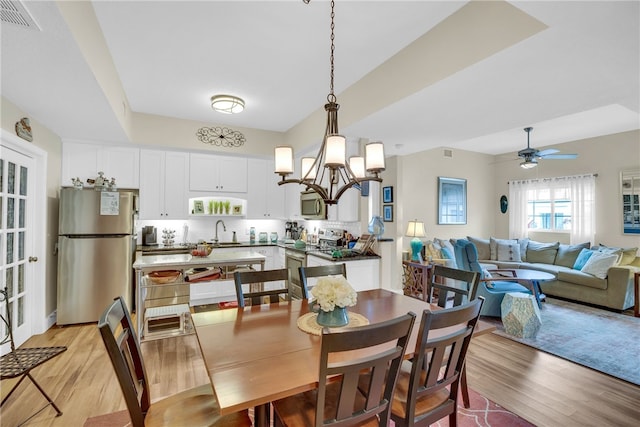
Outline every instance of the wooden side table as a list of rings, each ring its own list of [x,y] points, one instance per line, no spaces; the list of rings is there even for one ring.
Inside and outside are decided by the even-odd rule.
[[[403,261],[403,291],[405,295],[420,299],[427,302],[429,299],[429,292],[431,279],[432,265],[428,263],[423,263],[416,261]]]
[[[634,316],[636,317],[640,317],[640,272],[635,272],[634,275]]]

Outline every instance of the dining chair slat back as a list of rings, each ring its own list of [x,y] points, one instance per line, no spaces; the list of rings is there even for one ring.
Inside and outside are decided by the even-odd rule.
[[[334,263],[328,265],[304,267],[299,267],[299,273],[301,282],[306,289],[308,293],[315,283],[315,281],[309,281],[309,279],[321,277],[342,275],[345,279],[347,278],[346,263]]]
[[[359,327],[336,330],[323,329],[322,334],[319,374],[319,384],[317,389],[273,402],[275,426],[313,426],[320,427],[328,425],[339,427],[348,426],[387,426],[389,422],[391,403],[399,371],[416,317],[414,313],[410,312],[405,315],[379,323]],[[344,357],[345,352],[353,352],[351,357]]]
[[[274,303],[279,302],[282,298],[286,300],[290,300],[298,295],[302,299],[306,299],[307,295],[306,288],[302,287],[296,296],[292,290],[289,269],[281,269],[256,271],[252,270],[248,271],[238,271],[234,273],[234,277],[238,307],[245,307],[248,300],[251,305],[257,305],[262,304],[267,298],[269,303]],[[275,289],[267,289],[264,284],[278,282],[282,285]],[[246,293],[243,289],[243,285],[249,285],[249,289]]]
[[[428,309],[423,312],[414,355],[410,371],[402,370],[397,383],[392,409],[391,418],[398,427],[411,426],[427,426],[449,415],[449,425],[456,425],[458,387],[468,347],[476,324],[484,298],[478,298],[470,302],[448,309],[432,311]],[[432,339],[429,337],[432,331],[452,327],[454,331]]]
[[[187,425],[192,426],[225,426],[230,425],[248,427],[252,425],[247,410],[224,416],[219,415],[220,409],[210,383],[184,391],[152,403],[149,391],[148,377],[137,338],[135,334],[130,314],[122,297],[118,297],[103,312],[98,322],[98,328],[117,377],[130,417],[132,427],[139,427]]]
[[[465,270],[457,269],[440,265],[434,265],[431,279],[431,284],[429,296],[429,302],[444,308],[448,306],[457,306],[461,304],[475,299],[481,277],[479,273]],[[451,293],[454,298],[450,299]]]
[[[434,267],[429,302],[434,303],[443,308],[450,306],[456,307],[466,302],[476,299],[476,296],[481,277],[480,273],[465,270],[455,269],[438,265]],[[466,408],[470,408],[470,403],[465,366],[462,370],[460,381],[460,388],[463,399],[463,404]],[[462,283],[460,287],[448,286],[448,279],[457,281],[457,284]],[[438,290],[438,296],[434,298],[435,290]],[[448,299],[450,294],[454,294],[452,300]]]

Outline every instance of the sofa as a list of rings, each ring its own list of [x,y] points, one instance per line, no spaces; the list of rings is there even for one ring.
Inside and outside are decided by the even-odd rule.
[[[638,248],[618,248],[601,245],[592,246],[588,243],[569,245],[553,242],[549,243],[532,241],[528,239],[499,239],[492,237],[488,239],[467,236],[467,240],[473,243],[477,249],[478,259],[483,268],[514,269],[520,268],[544,271],[553,274],[557,279],[540,283],[544,294],[621,311],[633,307],[634,301],[633,279],[635,272],[640,271],[640,259],[637,255]],[[450,266],[456,267],[453,246],[455,240],[434,239],[425,243],[425,256],[430,257],[451,259]]]

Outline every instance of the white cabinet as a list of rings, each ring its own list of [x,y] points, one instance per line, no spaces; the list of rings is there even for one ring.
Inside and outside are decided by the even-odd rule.
[[[100,171],[104,172],[104,176],[109,179],[115,178],[117,187],[120,188],[135,189],[139,188],[139,162],[140,150],[136,148],[120,146],[114,146],[72,142],[63,143],[61,186],[72,186],[72,178],[79,177],[82,182],[86,184],[87,179],[95,179]]]
[[[333,261],[309,254],[307,257],[307,266],[314,266],[327,265],[344,262],[346,264],[347,278],[348,281],[356,291],[361,291],[380,288],[380,260],[377,258],[370,258],[358,260],[343,261],[339,260]]]
[[[183,219],[188,217],[187,178],[188,180],[189,158],[188,153],[147,150],[141,150],[140,159],[140,196],[139,219]]]
[[[281,219],[285,218],[285,187],[277,184],[280,176],[274,173],[274,161],[259,159],[248,159],[248,189],[247,218],[254,219],[269,219],[267,218]]]
[[[226,192],[243,193],[247,193],[247,159],[239,157],[231,157],[191,153],[190,157],[189,180],[189,190],[194,191]]]

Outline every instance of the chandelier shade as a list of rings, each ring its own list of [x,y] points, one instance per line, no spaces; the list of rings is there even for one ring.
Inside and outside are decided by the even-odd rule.
[[[326,204],[336,204],[343,193],[350,188],[360,188],[360,184],[365,181],[373,181],[382,182],[379,173],[385,170],[384,148],[381,142],[370,143],[365,145],[365,157],[353,156],[346,160],[347,150],[347,139],[339,133],[338,120],[339,105],[334,92],[334,30],[335,2],[331,0],[331,31],[330,70],[330,91],[327,97],[327,102],[324,106],[327,116],[326,128],[319,151],[315,158],[303,157],[301,161],[301,174],[299,179],[286,178],[294,172],[288,167],[293,164],[293,149],[287,150],[277,147],[275,154],[275,172],[282,176],[277,185],[293,183],[305,186],[305,190],[312,190],[319,194]],[[307,4],[310,0],[302,0]]]

